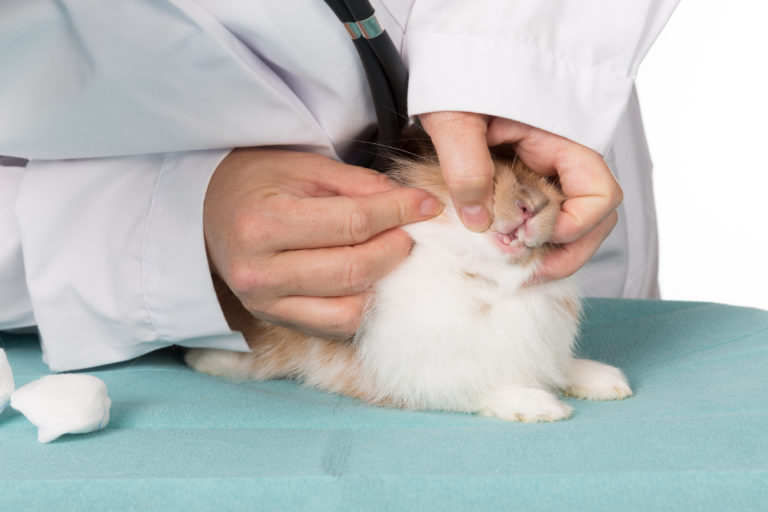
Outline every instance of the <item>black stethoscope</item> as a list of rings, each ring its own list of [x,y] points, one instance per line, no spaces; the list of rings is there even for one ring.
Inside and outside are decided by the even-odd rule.
[[[407,111],[407,94],[408,72],[396,48],[375,17],[374,10],[368,0],[324,0],[343,24],[352,39],[363,66],[371,93],[376,114],[378,127],[377,134],[378,147],[393,146],[400,138],[402,132],[409,121]],[[368,151],[366,161],[358,163],[368,167],[378,167],[378,155]]]

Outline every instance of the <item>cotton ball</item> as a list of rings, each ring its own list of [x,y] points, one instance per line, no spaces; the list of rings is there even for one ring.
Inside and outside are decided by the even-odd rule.
[[[13,374],[4,350],[0,348],[0,413],[4,410],[9,403],[9,399],[15,388]]]
[[[105,427],[109,420],[109,411],[111,404],[105,383],[100,379],[89,375],[75,374],[59,374],[44,377],[23,386],[15,391],[11,396],[10,405],[19,411],[38,427],[38,441],[44,443],[50,442],[64,434],[73,433],[85,433],[99,430]]]

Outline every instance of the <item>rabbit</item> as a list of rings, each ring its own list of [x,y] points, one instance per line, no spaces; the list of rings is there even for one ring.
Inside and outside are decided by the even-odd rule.
[[[313,388],[352,396],[376,405],[413,409],[458,411],[522,422],[555,421],[570,417],[573,408],[556,397],[558,393],[591,400],[620,400],[633,394],[620,369],[595,361],[575,358],[573,352],[581,314],[581,304],[574,278],[528,285],[544,255],[553,247],[548,243],[564,198],[557,183],[530,170],[507,147],[494,148],[495,178],[493,223],[486,232],[476,233],[464,228],[453,207],[433,148],[427,139],[413,138],[392,160],[389,175],[404,186],[424,188],[444,202],[445,208],[437,218],[402,227],[415,241],[410,255],[396,269],[375,285],[375,293],[358,331],[347,341],[317,338],[257,319],[246,311],[222,281],[215,277],[215,286],[231,328],[242,331],[252,353],[197,348],[188,350],[184,360],[195,370],[212,375],[240,379],[294,378]]]

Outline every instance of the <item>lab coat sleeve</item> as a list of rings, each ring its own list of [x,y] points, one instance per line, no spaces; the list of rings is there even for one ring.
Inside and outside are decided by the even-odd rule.
[[[334,157],[333,143],[306,104],[308,100],[295,93],[278,73],[275,66],[245,44],[193,0],[100,1],[62,0],[54,2],[32,1],[0,1],[0,154],[40,160],[54,160],[162,153],[260,145],[292,146]],[[290,44],[291,33],[274,29],[269,5],[264,13],[247,11],[248,25],[271,26],[269,34],[277,32]],[[302,50],[294,60],[324,69]],[[340,43],[349,43],[343,32],[329,51],[332,56]],[[281,43],[271,40],[261,45],[268,48]],[[321,45],[314,42],[302,48],[316,49]],[[324,91],[321,97],[332,97],[335,91]],[[344,68],[332,72],[345,78]],[[338,25],[323,24],[328,31]],[[268,123],[253,122],[260,119],[270,119]]]
[[[240,334],[231,332],[219,307],[211,281],[202,228],[202,205],[209,178],[227,150],[206,151],[61,161],[33,161],[28,165],[16,203],[28,288],[43,347],[45,362],[55,371],[73,370],[126,360],[171,344],[213,347],[242,351],[248,350]]]
[[[470,2],[462,0],[415,0],[408,22],[404,50],[410,68],[409,111],[411,115],[444,110],[457,110],[484,113],[521,121],[558,134],[604,153],[610,146],[614,132],[629,100],[638,66],[676,6],[679,0],[636,0],[628,3],[611,0],[482,0]]]

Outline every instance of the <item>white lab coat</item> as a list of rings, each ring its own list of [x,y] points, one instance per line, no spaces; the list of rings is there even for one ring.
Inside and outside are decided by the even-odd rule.
[[[229,330],[213,293],[202,233],[202,202],[209,178],[221,159],[234,147],[272,145],[297,148],[343,158],[354,140],[376,121],[359,60],[345,32],[323,2],[312,0],[242,2],[238,0],[12,1],[0,4],[0,154],[31,159],[27,169],[0,167],[0,330],[38,325],[46,361],[52,370],[67,370],[117,362],[172,344],[247,350],[241,336]],[[584,0],[572,3],[566,0],[393,0],[374,3],[380,21],[403,52],[410,69],[409,110],[411,115],[438,110],[465,110],[513,118],[554,132],[603,152],[627,192],[619,226],[586,270],[590,294],[613,296],[651,296],[655,294],[656,239],[650,180],[650,164],[633,87],[637,67],[674,8],[678,0]]]

